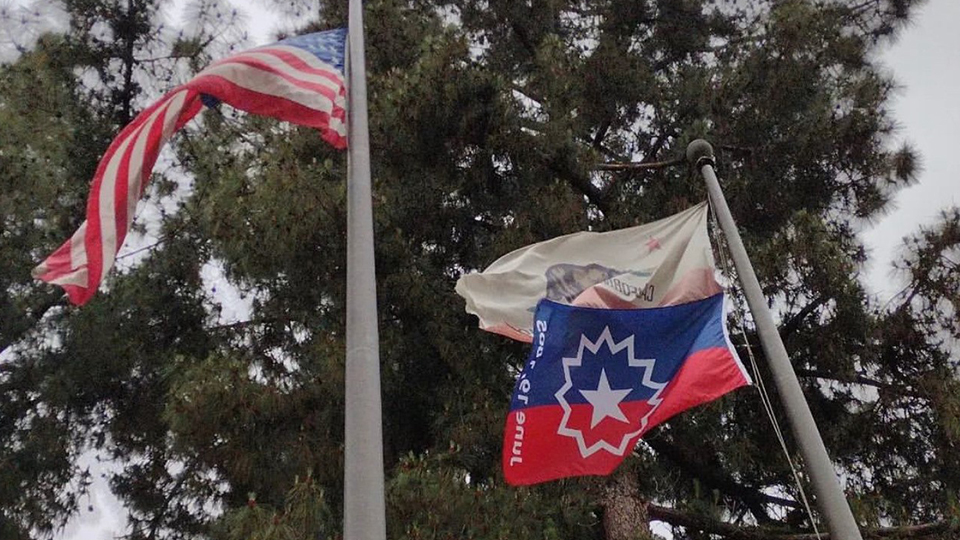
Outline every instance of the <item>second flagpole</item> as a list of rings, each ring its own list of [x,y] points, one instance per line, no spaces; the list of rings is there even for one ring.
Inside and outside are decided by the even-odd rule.
[[[760,339],[789,421],[796,438],[814,489],[816,502],[826,520],[831,540],[863,540],[853,516],[808,405],[805,399],[745,248],[714,171],[714,155],[712,146],[706,141],[699,139],[689,143],[686,152],[687,161],[695,164],[705,180],[712,205],[721,228],[724,234]]]
[[[348,106],[347,255],[347,300],[345,398],[344,499],[344,540],[384,540],[386,535],[379,349],[377,314],[370,156],[368,125],[362,5],[362,0],[350,0],[348,22],[348,53],[349,99]]]

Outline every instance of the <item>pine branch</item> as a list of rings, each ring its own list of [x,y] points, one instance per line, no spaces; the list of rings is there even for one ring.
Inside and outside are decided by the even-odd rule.
[[[751,147],[745,147],[727,144],[721,144],[717,146],[719,149],[728,151],[733,152],[737,152],[751,155],[755,152],[755,148]]]
[[[786,533],[761,527],[741,527],[705,516],[685,512],[672,508],[649,504],[647,510],[650,519],[665,522],[671,525],[692,529],[706,533],[719,535],[731,540],[830,540],[830,534],[825,532],[818,535],[814,533]],[[943,520],[923,524],[860,530],[865,539],[880,538],[922,538],[945,533],[960,531],[960,522]]]
[[[665,134],[659,133],[656,137],[653,143],[650,147],[645,154],[645,162],[647,157],[651,160],[655,159],[662,149],[668,139],[669,138],[663,135]]]
[[[586,197],[590,203],[595,205],[599,210],[605,214],[609,213],[609,206],[603,199],[604,194],[602,190],[591,182],[589,177],[576,170],[575,166],[569,162],[572,160],[567,156],[558,155],[551,156],[541,152],[541,156],[547,168],[559,177],[567,181],[578,191]]]
[[[670,461],[691,477],[697,479],[707,486],[740,501],[746,506],[757,521],[761,523],[770,523],[774,521],[766,511],[766,505],[771,504],[792,508],[800,507],[797,502],[789,499],[769,495],[751,487],[745,486],[732,478],[721,469],[711,464],[702,463],[693,456],[700,454],[686,450],[678,445],[654,437],[646,440],[647,444],[659,454]]]
[[[58,290],[43,294],[31,305],[26,306],[26,313],[23,318],[23,324],[18,325],[12,329],[6,328],[9,333],[0,333],[0,352],[4,351],[10,346],[24,337],[45,315],[49,310],[57,306],[62,306],[66,307],[68,305],[67,298],[58,287]]]
[[[937,534],[960,531],[960,524],[955,520],[943,520],[924,524],[903,526],[899,527],[889,527],[870,530],[865,530],[863,535],[867,538],[920,538]],[[802,535],[808,538],[799,537],[788,540],[806,540],[814,535]],[[829,539],[829,534],[821,535],[824,540]]]
[[[595,170],[610,171],[641,170],[663,169],[685,163],[686,159],[681,158],[658,162],[621,162],[603,163],[595,165]]]
[[[609,206],[603,199],[603,191],[592,183],[589,178],[575,172],[567,168],[560,166],[554,162],[550,162],[549,167],[554,173],[570,182],[572,186],[586,196],[590,203],[594,204],[599,210],[605,214],[609,214]]]
[[[525,98],[533,102],[542,107],[544,100],[542,96],[537,95],[533,95],[530,89],[526,87],[522,87],[515,83],[510,83],[510,89],[514,92],[521,94]]]
[[[821,295],[808,304],[792,317],[781,327],[780,332],[782,339],[786,340],[787,338],[798,330],[801,323],[818,308],[825,304],[828,299],[825,295]]]
[[[899,395],[924,398],[928,397],[919,392],[907,389],[902,386],[884,382],[873,379],[860,375],[855,375],[847,377],[833,373],[819,370],[807,369],[795,369],[797,376],[825,379],[847,384],[858,384],[893,391]]]
[[[525,28],[515,21],[511,21],[510,27],[513,31],[518,41],[528,52],[532,56],[536,54],[536,49],[528,33]]]
[[[123,55],[121,59],[123,67],[122,108],[121,110],[122,118],[121,124],[125,125],[131,121],[132,117],[132,110],[134,95],[136,88],[133,77],[135,62],[134,52],[137,37],[135,33],[136,26],[135,19],[137,14],[134,6],[132,0],[128,0],[127,5],[126,16],[123,26],[127,33],[123,37]]]
[[[609,131],[612,124],[611,120],[607,120],[598,128],[596,133],[591,143],[591,144],[594,149],[599,151],[603,146],[603,141]]]
[[[241,331],[256,327],[277,324],[285,325],[291,323],[297,322],[298,319],[290,317],[272,316],[274,317],[262,317],[237,321],[230,323],[221,324],[207,327],[207,330],[214,332],[224,332]]]
[[[162,235],[157,241],[153,243],[124,253],[116,256],[116,260],[122,260],[146,251],[150,251],[164,244],[171,235]]]
[[[748,528],[740,527],[705,516],[684,512],[676,509],[652,504],[648,504],[647,509],[648,516],[651,520],[662,521],[674,526],[678,526],[699,531],[710,534],[716,534],[732,540],[756,540],[769,538],[757,528],[752,527]]]

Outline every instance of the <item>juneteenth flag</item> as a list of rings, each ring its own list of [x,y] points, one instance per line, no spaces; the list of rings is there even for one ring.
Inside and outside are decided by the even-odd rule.
[[[571,305],[605,308],[641,308],[673,305],[712,296],[722,291],[714,276],[715,267],[707,230],[708,206],[704,203],[653,223],[603,233],[581,232],[559,237],[518,249],[498,259],[482,272],[462,275],[456,286],[456,292],[466,299],[466,311],[477,315],[482,329],[526,342],[531,342],[533,313],[538,302],[544,298]]]
[[[240,110],[318,129],[322,138],[337,148],[346,148],[347,142],[344,67],[346,29],[340,29],[294,37],[240,53],[211,64],[188,82],[175,88],[142,112],[120,132],[101,159],[93,180],[84,221],[71,238],[32,271],[35,278],[63,287],[73,304],[82,305],[90,299],[111,268],[132,222],[137,203],[142,196],[160,151],[171,136],[198,113],[205,104],[226,103]]]
[[[677,413],[719,397],[751,382],[726,335],[723,293],[701,300],[667,307],[643,309],[602,309],[571,306],[543,299],[536,310],[532,351],[515,388],[505,427],[502,461],[506,481],[514,485],[526,485],[572,476],[609,474],[622,462],[645,433]]]

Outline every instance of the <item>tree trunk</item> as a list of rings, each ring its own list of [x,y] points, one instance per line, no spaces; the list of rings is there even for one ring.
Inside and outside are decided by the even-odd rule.
[[[603,487],[603,523],[606,540],[649,540],[653,538],[650,532],[646,507],[646,502],[639,497],[638,482],[635,473],[627,467],[616,472]]]

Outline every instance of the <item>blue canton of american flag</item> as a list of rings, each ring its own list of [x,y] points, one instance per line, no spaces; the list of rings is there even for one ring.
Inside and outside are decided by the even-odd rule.
[[[347,33],[345,28],[329,31],[321,32],[292,37],[279,42],[278,45],[289,45],[306,49],[322,61],[328,63],[338,71],[344,73],[345,50]]]
[[[141,113],[119,133],[102,157],[92,182],[85,220],[71,238],[32,271],[35,278],[64,287],[72,303],[80,306],[91,298],[113,265],[134,217],[137,203],[143,194],[159,152],[172,135],[197,114],[204,104],[222,102],[244,111],[318,129],[323,139],[338,149],[346,148],[346,89],[344,67],[346,29],[340,29],[296,37],[239,53],[211,64],[188,82],[172,90]]]

